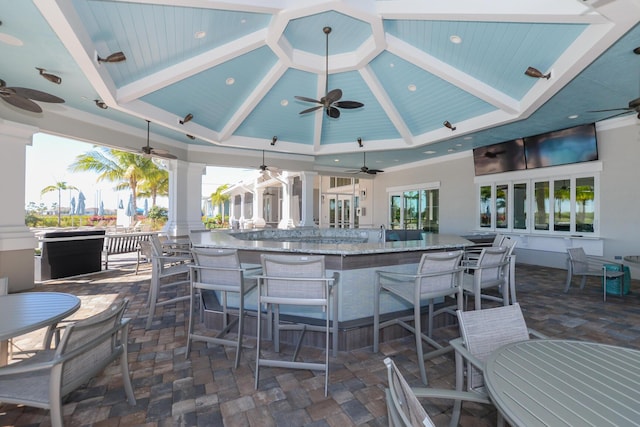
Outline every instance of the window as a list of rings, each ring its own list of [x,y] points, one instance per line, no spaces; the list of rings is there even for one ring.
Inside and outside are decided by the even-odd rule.
[[[535,233],[557,233],[561,234],[584,233],[597,233],[596,227],[598,210],[597,206],[598,196],[597,192],[599,175],[597,170],[583,174],[571,174],[555,177],[538,177],[539,173],[529,179],[520,179],[512,181],[488,183],[488,177],[484,177],[478,184],[478,228],[483,229],[498,230],[502,232],[515,231],[529,231]]]
[[[412,189],[402,189],[390,190],[389,201],[389,229],[406,229],[421,230],[429,232],[439,232],[439,190],[436,188],[410,188]],[[433,186],[434,185],[424,184],[425,187]]]

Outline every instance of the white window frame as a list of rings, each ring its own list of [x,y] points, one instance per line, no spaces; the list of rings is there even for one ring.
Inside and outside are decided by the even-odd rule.
[[[576,180],[580,178],[594,178],[594,231],[586,233],[585,236],[592,237],[599,237],[600,199],[600,177],[602,169],[602,161],[596,161],[569,165],[481,176],[475,178],[474,182],[476,186],[476,206],[475,227],[478,231],[487,232],[499,232],[564,236],[576,234]],[[554,183],[559,180],[569,180],[571,188],[570,209],[570,229],[566,231],[554,231]],[[535,182],[549,182],[549,230],[535,230],[533,220]],[[514,229],[514,184],[527,184],[526,219],[526,229]],[[508,228],[496,228],[496,198],[498,185],[508,185]],[[480,188],[487,186],[491,186],[491,210],[490,227],[480,227],[481,208],[480,195]]]

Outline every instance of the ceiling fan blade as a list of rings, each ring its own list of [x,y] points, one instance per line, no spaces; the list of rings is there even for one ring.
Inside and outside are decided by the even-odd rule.
[[[354,109],[359,108],[364,106],[364,104],[356,101],[338,101],[333,104],[335,107],[349,109]]]
[[[160,150],[152,149],[151,151],[151,155],[154,156],[163,158],[168,159],[177,159],[177,156],[174,155],[170,153],[165,150]]]
[[[322,102],[311,98],[300,96],[294,96],[294,98],[302,101],[314,103],[322,104]]]
[[[604,118],[600,120],[602,121],[607,120],[613,118],[631,113],[635,113],[635,111],[633,110],[627,110]]]
[[[22,97],[38,101],[52,103],[65,103],[64,99],[58,97],[44,92],[33,89],[18,87],[10,87],[18,95]]]
[[[304,114],[320,109],[324,107],[322,105],[318,105],[302,111],[298,114]]]
[[[384,172],[383,170],[373,169],[368,169],[367,173],[372,174],[382,173]]]
[[[333,118],[339,118],[340,116],[340,111],[336,108],[331,106],[326,109],[326,111],[327,115]]]
[[[0,94],[0,98],[6,102],[18,108],[28,111],[37,113],[41,113],[42,109],[39,105],[32,101],[28,99],[12,93],[10,92],[4,92]]]
[[[325,102],[329,104],[332,104],[337,101],[342,97],[342,90],[340,89],[336,89],[329,91],[324,98]]]
[[[606,109],[600,110],[594,110],[586,111],[590,113],[599,112],[605,112],[616,111],[620,111],[625,110],[632,111],[632,109],[625,107],[623,108]]]

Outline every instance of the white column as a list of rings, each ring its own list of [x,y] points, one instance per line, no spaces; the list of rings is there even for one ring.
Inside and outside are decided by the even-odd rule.
[[[2,147],[2,156],[0,156],[0,180],[3,184],[0,192],[2,203],[2,213],[0,217],[0,277],[8,276],[9,280],[9,291],[13,292],[34,287],[34,251],[37,246],[37,241],[34,235],[25,224],[25,197],[26,147],[32,143],[32,136],[39,130],[34,127],[0,119],[0,143]]]
[[[200,230],[204,229],[201,214],[202,182],[202,177],[206,170],[206,165],[198,163],[191,163],[180,160],[165,160],[169,174],[169,205],[168,220],[163,230],[166,233],[171,236],[181,236],[188,235],[190,230]]]
[[[315,227],[316,225],[313,219],[314,215],[314,203],[315,201],[313,195],[315,177],[317,176],[317,172],[303,171],[300,175],[302,186],[302,196],[301,206],[302,204],[301,218],[299,226],[302,227]]]
[[[264,203],[263,188],[258,188],[258,180],[254,181],[253,196],[253,215],[252,220],[254,228],[264,228],[266,224],[263,215],[264,207]]]
[[[281,229],[286,229],[295,227],[291,218],[291,180],[288,174],[285,170],[280,177],[275,177],[282,185],[282,207],[281,218],[277,228]]]
[[[245,192],[243,191],[240,195],[240,219],[239,217],[240,228],[243,229],[245,228],[245,219],[246,221],[245,214]]]

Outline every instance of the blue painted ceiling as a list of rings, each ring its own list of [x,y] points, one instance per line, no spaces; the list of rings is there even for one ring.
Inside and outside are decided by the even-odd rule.
[[[530,135],[606,119],[616,112],[589,112],[595,110],[623,107],[640,95],[640,56],[632,52],[640,43],[640,3],[636,0],[495,0],[488,2],[465,0],[420,1],[416,0],[240,0],[236,1],[172,0],[24,0],[0,3],[0,77],[10,87],[24,87],[45,91],[65,99],[64,109],[89,123],[105,119],[144,130],[149,119],[155,131],[182,147],[229,147],[306,155],[312,157],[317,170],[360,167],[363,150],[374,167],[384,169]],[[364,108],[341,111],[340,118],[329,118],[322,109],[302,115],[298,113],[314,105],[293,96],[321,99],[327,89],[341,88],[344,100],[362,101]],[[119,63],[99,63],[96,58],[122,51],[127,60]],[[36,66],[63,78],[59,86],[37,75]],[[552,75],[549,80],[529,77],[523,72],[530,66]],[[327,39],[322,29],[328,25],[332,30],[328,37],[329,57],[325,57]],[[97,109],[94,99],[105,101],[109,109]],[[192,121],[181,125],[179,121],[188,114],[194,115]],[[55,105],[40,102],[45,114]],[[446,120],[456,128],[452,131],[442,125]],[[272,136],[277,136],[278,144],[270,146]]]

